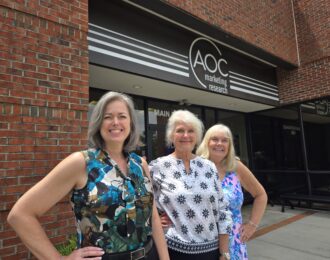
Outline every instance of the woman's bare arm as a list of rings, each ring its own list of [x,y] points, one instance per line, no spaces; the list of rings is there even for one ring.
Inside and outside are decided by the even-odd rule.
[[[87,180],[87,176],[85,168],[86,166],[82,153],[78,152],[70,155],[62,161],[47,175],[39,182],[24,194],[17,202],[11,210],[8,216],[8,221],[9,223],[17,233],[23,242],[34,255],[39,259],[60,260],[60,255],[47,236],[38,219],[40,217],[44,214],[65,196],[74,188],[80,188],[84,186]]]

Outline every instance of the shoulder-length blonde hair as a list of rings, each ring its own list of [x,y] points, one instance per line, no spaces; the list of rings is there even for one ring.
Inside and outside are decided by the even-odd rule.
[[[195,131],[197,136],[196,145],[199,145],[201,141],[203,132],[204,130],[204,126],[201,120],[197,118],[198,117],[191,112],[187,110],[175,110],[177,111],[173,111],[167,123],[166,132],[166,145],[171,146],[173,142],[173,134],[177,123],[181,122],[192,125]]]
[[[206,132],[204,137],[201,143],[196,152],[196,154],[204,158],[209,159],[210,159],[210,156],[208,146],[210,139],[219,132],[223,132],[228,139],[229,142],[228,153],[227,155],[222,162],[222,165],[225,167],[226,171],[231,171],[235,170],[237,165],[236,160],[235,149],[233,143],[233,138],[231,130],[226,125],[222,124],[216,124],[208,129]]]
[[[116,92],[108,92],[102,96],[95,106],[92,113],[89,124],[88,135],[89,145],[94,148],[98,148],[103,149],[105,144],[103,139],[100,133],[100,129],[102,124],[105,110],[108,104],[115,101],[121,101],[126,104],[127,108],[129,112],[130,120],[130,132],[129,136],[125,139],[123,150],[127,152],[133,151],[139,143],[140,135],[138,128],[136,113],[135,114],[134,105],[132,99],[128,96],[124,94]]]

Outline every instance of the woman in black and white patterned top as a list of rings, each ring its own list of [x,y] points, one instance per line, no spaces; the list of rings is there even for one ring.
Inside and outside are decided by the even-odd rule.
[[[224,197],[218,178],[216,166],[210,161],[202,158],[192,153],[196,145],[199,144],[202,138],[203,126],[202,122],[192,113],[186,110],[179,110],[173,112],[167,124],[166,137],[167,145],[173,145],[175,149],[173,153],[167,156],[158,158],[150,163],[150,171],[152,176],[156,201],[159,211],[163,216],[163,223],[172,223],[164,229],[170,253],[170,258],[177,260],[190,259],[226,260],[228,249],[228,234],[231,232],[232,224],[231,214],[228,207],[228,203]]]

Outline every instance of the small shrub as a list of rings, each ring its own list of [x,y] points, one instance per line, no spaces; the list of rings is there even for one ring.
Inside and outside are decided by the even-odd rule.
[[[69,255],[72,251],[76,249],[77,241],[76,236],[71,236],[67,242],[63,244],[57,245],[55,246],[57,250],[58,250],[61,255],[65,256]]]

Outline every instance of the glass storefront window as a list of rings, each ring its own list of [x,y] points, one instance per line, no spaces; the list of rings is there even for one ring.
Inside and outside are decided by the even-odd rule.
[[[308,163],[308,168],[311,170],[330,170],[330,107],[330,100],[325,99],[323,100],[319,100],[302,104],[302,115],[304,124],[305,136],[306,147]]]
[[[147,148],[146,141],[145,121],[144,106],[144,100],[140,98],[134,97],[133,96],[134,107],[135,105],[135,110],[137,118],[137,122],[140,133],[140,144],[137,148],[135,152],[141,156],[146,156],[146,146]]]
[[[276,155],[273,134],[273,128],[271,118],[259,116],[255,116],[251,117],[252,124],[251,122],[252,141],[252,145],[253,151],[252,156],[254,163],[254,167],[257,169],[272,169],[277,168],[276,163]]]
[[[215,110],[213,109],[205,108],[204,111],[204,116],[205,120],[204,121],[205,131],[216,123],[216,121]]]
[[[298,116],[298,111],[296,106],[292,107],[282,108],[264,111],[254,114],[251,118],[252,154],[255,168],[260,170],[264,169],[271,170],[287,169],[298,170],[303,170],[303,159],[301,137],[301,131]]]

